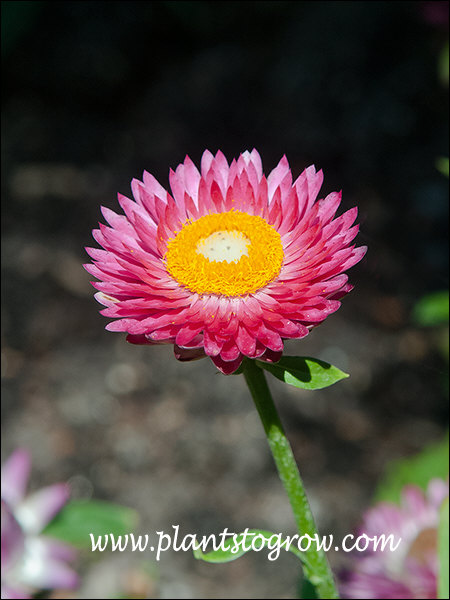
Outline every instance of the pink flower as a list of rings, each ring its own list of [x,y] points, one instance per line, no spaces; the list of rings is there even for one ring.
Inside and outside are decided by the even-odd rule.
[[[239,368],[244,356],[276,363],[282,355],[284,339],[301,338],[340,307],[339,299],[352,289],[344,272],[365,255],[366,248],[351,245],[359,226],[352,226],[358,213],[356,207],[335,218],[342,194],[333,192],[324,199],[316,201],[323,178],[322,172],[309,166],[293,184],[291,170],[285,156],[266,179],[258,151],[242,153],[230,166],[220,150],[214,157],[208,150],[203,153],[200,173],[188,156],[170,175],[171,195],[150,174],[144,171],[143,182],[132,180],[133,201],[119,194],[119,202],[126,216],[101,208],[110,226],[101,225],[92,235],[104,249],[86,248],[94,262],[84,267],[101,281],[92,283],[97,290],[96,299],[106,307],[101,313],[115,320],[106,326],[109,331],[128,332],[128,341],[139,344],[172,343],[178,360],[189,360],[207,355],[223,373],[228,374]]]
[[[380,503],[366,513],[358,535],[365,534],[370,537],[393,534],[396,542],[401,538],[401,542],[394,552],[378,549],[355,554],[351,571],[346,572],[342,577],[341,593],[344,598],[363,599],[432,599],[437,597],[438,558],[437,553],[437,528],[439,521],[439,510],[443,501],[449,494],[448,482],[438,479],[430,480],[426,494],[417,486],[406,486],[402,492],[401,507],[388,503]]]
[[[17,450],[11,455],[2,468],[1,479],[1,514],[2,518],[1,541],[2,556],[1,599],[28,598],[39,590],[59,588],[71,589],[78,585],[78,576],[66,563],[73,560],[77,554],[71,546],[40,534],[45,527],[61,509],[68,499],[68,487],[63,484],[57,484],[43,488],[29,496],[25,496],[31,465],[30,454],[24,450]]]
[[[427,22],[447,31],[449,27],[449,4],[448,0],[425,0],[420,3],[420,8],[424,18]]]

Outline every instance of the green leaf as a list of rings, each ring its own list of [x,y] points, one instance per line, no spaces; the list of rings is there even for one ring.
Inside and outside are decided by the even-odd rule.
[[[440,54],[438,64],[438,70],[439,76],[441,83],[448,86],[449,82],[449,43],[447,42]]]
[[[303,578],[300,591],[300,598],[304,600],[317,600],[318,598],[315,587],[307,578]]]
[[[444,157],[440,157],[436,159],[436,167],[441,173],[447,177],[449,177],[449,158]]]
[[[442,505],[440,511],[440,518],[438,534],[438,549],[439,565],[438,588],[438,598],[443,599],[449,598],[449,499],[447,498]]]
[[[299,388],[313,390],[325,388],[349,376],[348,374],[324,361],[309,357],[283,356],[279,362],[274,364],[260,361],[255,361],[257,366],[269,372],[282,381]]]
[[[64,541],[79,547],[91,547],[90,532],[96,537],[112,533],[115,536],[124,535],[134,530],[137,525],[138,519],[137,513],[129,508],[103,501],[92,500],[90,501],[73,501],[66,505],[56,517],[48,524],[43,533],[47,535]]]
[[[421,489],[426,490],[430,479],[435,478],[446,479],[449,468],[449,441],[448,436],[443,441],[427,448],[421,453],[415,456],[394,461],[388,465],[385,476],[379,485],[375,497],[376,501],[385,501],[397,503],[400,501],[402,488],[408,484],[418,485]]]
[[[416,323],[423,326],[434,326],[449,322],[449,291],[443,291],[427,295],[420,299],[413,309],[413,318]]]
[[[287,540],[282,540],[279,535],[265,530],[250,529],[245,532],[226,539],[221,546],[226,549],[219,548],[208,552],[204,552],[205,548],[200,548],[194,549],[194,558],[211,563],[226,563],[235,560],[251,550],[258,551],[266,547],[271,551],[283,545],[280,551],[285,551]],[[302,557],[300,550],[295,546],[291,544],[288,550],[301,559]]]

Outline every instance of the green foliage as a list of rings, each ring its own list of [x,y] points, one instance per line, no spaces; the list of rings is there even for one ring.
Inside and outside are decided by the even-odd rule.
[[[449,598],[449,500],[447,497],[442,506],[440,512],[440,520],[438,534],[438,546],[439,566],[438,589],[438,598],[443,599]]]
[[[430,294],[420,299],[418,303],[415,306],[413,312],[413,318],[416,323],[423,326],[434,326],[443,324],[449,321],[449,291],[442,291]]]
[[[89,501],[73,501],[66,505],[61,511],[46,527],[44,534],[69,543],[81,548],[91,546],[90,532],[96,537],[112,533],[115,536],[124,535],[134,530],[138,521],[137,513],[130,508],[102,501],[93,500]]]
[[[254,363],[260,368],[269,372],[282,381],[299,388],[311,390],[315,390],[325,388],[345,378],[350,376],[346,373],[324,361],[309,357],[283,356],[279,362],[274,364],[258,361]]]
[[[436,167],[441,173],[447,177],[449,177],[449,158],[444,157],[440,157],[436,159]]]
[[[301,586],[300,593],[299,597],[304,600],[314,600],[318,599],[318,595],[317,594],[314,586],[308,579],[304,578],[301,583]]]
[[[225,563],[235,560],[251,550],[259,551],[264,548],[271,550],[283,544],[282,550],[286,551],[287,540],[280,540],[279,535],[268,531],[255,529],[251,529],[243,533],[236,535],[236,537],[227,539],[223,545],[225,550],[221,548],[204,553],[200,548],[194,550],[194,555],[196,559],[211,563]],[[291,544],[288,549],[299,558],[301,558],[301,553],[298,548]]]
[[[414,484],[425,490],[430,480],[436,477],[446,479],[449,469],[449,440],[447,435],[445,440],[426,449],[418,455],[408,458],[394,461],[388,466],[385,476],[379,485],[376,495],[376,501],[388,501],[396,503],[400,501],[402,487],[408,484]]]
[[[438,63],[438,67],[439,77],[442,84],[448,86],[449,82],[449,43],[447,42],[440,54]]]

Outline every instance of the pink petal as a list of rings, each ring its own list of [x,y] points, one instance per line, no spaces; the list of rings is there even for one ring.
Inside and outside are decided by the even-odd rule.
[[[17,508],[15,514],[19,522],[26,531],[30,533],[39,533],[47,525],[66,503],[70,496],[70,490],[67,485],[62,483],[52,485],[44,488],[28,496]]]
[[[432,505],[439,509],[443,501],[449,494],[449,484],[448,480],[444,482],[442,479],[434,478],[429,482],[427,491],[427,495]]]
[[[13,567],[23,552],[25,539],[23,530],[15,518],[13,512],[6,502],[2,499],[1,504],[1,557],[2,569],[6,569]]]
[[[31,466],[31,458],[29,452],[24,449],[16,449],[13,453],[7,460],[2,467],[1,472],[1,477],[2,497],[9,505],[14,506],[24,497],[29,477]]]
[[[45,543],[41,539],[35,538],[28,541],[28,545],[26,559],[21,567],[21,579],[25,584],[38,589],[53,589],[57,588],[68,589],[73,589],[77,587],[79,583],[79,578],[75,571],[62,561],[52,558],[48,554],[46,550]]]
[[[286,156],[283,156],[276,168],[272,170],[267,179],[268,187],[268,193],[269,203],[271,203],[276,189],[280,188],[280,192],[282,199],[290,191],[292,182],[292,174]]]
[[[1,587],[1,598],[7,600],[17,600],[15,599],[23,600],[27,600],[32,598],[29,591],[25,586],[17,585],[12,585],[2,582]]]
[[[195,338],[197,334],[201,332],[203,328],[203,324],[197,325],[199,324],[192,324],[188,323],[180,328],[176,336],[176,344],[179,346],[185,346]]]
[[[299,207],[300,217],[303,217],[313,204],[317,197],[323,181],[323,175],[322,170],[316,173],[315,166],[310,166],[301,174],[294,184],[296,189],[299,201]]]
[[[231,362],[236,360],[241,354],[239,349],[237,345],[234,340],[230,338],[224,344],[221,351],[220,355],[223,360],[227,362]]]
[[[208,173],[214,160],[214,156],[213,155],[209,150],[205,150],[202,156],[201,161],[201,175],[205,178]]]
[[[148,194],[164,199],[167,193],[163,186],[157,181],[155,177],[148,172],[144,170],[143,177],[143,181],[145,190]]]
[[[213,334],[207,330],[204,333],[204,348],[207,355],[211,357],[218,356],[223,346],[223,343],[218,341]]]
[[[215,356],[211,357],[212,361],[216,366],[223,374],[227,375],[231,374],[238,369],[242,362],[244,356],[240,355],[233,361],[225,361],[219,356]]]
[[[236,337],[236,344],[240,352],[244,355],[250,357],[254,357],[255,352],[256,348],[256,340],[255,336],[250,334],[248,330],[242,325],[240,325]],[[223,351],[222,354],[223,357]]]

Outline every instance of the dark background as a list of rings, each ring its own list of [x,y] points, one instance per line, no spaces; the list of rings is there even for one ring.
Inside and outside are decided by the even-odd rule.
[[[28,446],[34,457],[32,488],[68,479],[75,496],[109,499],[137,509],[142,518],[138,533],[168,531],[177,523],[184,533],[209,533],[255,527],[293,534],[293,521],[242,378],[220,376],[207,360],[182,365],[174,360],[169,347],[130,347],[122,335],[109,333],[81,264],[89,260],[82,247],[94,244],[90,233],[100,218],[100,204],[117,209],[116,193],[130,194],[129,182],[146,168],[167,186],[168,171],[189,155],[198,165],[203,149],[222,150],[229,160],[256,146],[267,174],[286,153],[295,178],[311,163],[325,171],[322,195],[343,188],[343,209],[359,205],[360,243],[369,245],[368,256],[349,273],[355,288],[340,310],[304,340],[287,344],[288,353],[318,356],[350,372],[351,378],[329,389],[310,393],[271,383],[322,532],[343,536],[356,526],[389,460],[414,454],[443,436],[447,422],[446,359],[442,352],[442,331],[417,327],[411,316],[412,307],[426,293],[448,288],[447,255],[448,182],[435,166],[437,156],[448,156],[448,89],[438,77],[438,57],[448,36],[448,2],[2,2],[3,87],[2,109],[2,352],[4,457],[16,446]],[[288,555],[273,563],[255,554],[221,567],[198,563],[188,554],[168,553],[159,564],[133,554],[83,557],[79,566],[86,580],[77,597],[294,598],[297,563]],[[343,558],[336,554],[330,558],[338,568]]]

